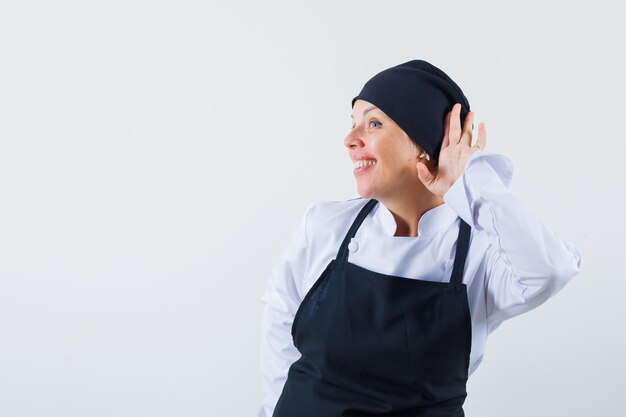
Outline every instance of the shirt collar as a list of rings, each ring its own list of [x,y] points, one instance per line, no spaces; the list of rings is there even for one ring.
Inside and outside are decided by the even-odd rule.
[[[430,209],[423,214],[418,223],[418,236],[424,236],[436,234],[447,229],[458,217],[455,211],[445,202]],[[382,226],[384,233],[388,236],[394,236],[397,227],[395,219],[390,210],[379,201],[373,209],[373,215]]]

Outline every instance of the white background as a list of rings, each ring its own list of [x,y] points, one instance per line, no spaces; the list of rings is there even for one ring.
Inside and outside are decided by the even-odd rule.
[[[350,128],[351,101],[368,79],[381,70],[414,59],[425,59],[442,69],[461,86],[478,121],[487,123],[487,148],[508,155],[515,167],[511,190],[563,238],[576,244],[584,256],[584,269],[562,292],[538,309],[507,322],[489,337],[484,362],[470,378],[465,408],[467,416],[623,416],[626,277],[624,273],[626,225],[624,124],[626,104],[623,12],[617,2],[527,1],[522,2],[482,1],[248,1],[244,2],[180,1],[0,1],[0,413],[1,417],[44,416],[255,416],[261,397],[258,347],[263,293],[268,275],[306,207],[315,200],[338,200],[358,197],[343,138]]]

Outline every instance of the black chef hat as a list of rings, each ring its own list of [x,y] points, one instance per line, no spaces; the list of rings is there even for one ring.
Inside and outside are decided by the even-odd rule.
[[[375,105],[402,128],[410,138],[428,153],[433,160],[438,161],[444,133],[445,116],[455,103],[461,103],[461,126],[463,126],[465,118],[470,109],[469,102],[458,85],[446,74],[442,70],[423,60],[412,60],[379,72],[366,83],[359,94],[352,99],[352,108],[357,99],[362,99]]]

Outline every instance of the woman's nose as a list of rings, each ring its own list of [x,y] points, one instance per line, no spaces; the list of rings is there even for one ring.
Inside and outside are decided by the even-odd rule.
[[[349,149],[354,146],[363,146],[364,142],[360,139],[358,130],[356,129],[352,129],[346,136],[344,140],[344,145]]]

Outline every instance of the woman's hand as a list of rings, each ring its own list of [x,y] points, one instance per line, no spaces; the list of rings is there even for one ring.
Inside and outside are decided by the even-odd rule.
[[[473,148],[471,144],[472,140],[472,125],[474,117],[474,113],[470,111],[466,116],[465,125],[462,132],[460,118],[461,104],[457,103],[453,106],[451,111],[447,113],[445,123],[444,136],[438,162],[438,168],[436,176],[432,174],[425,163],[419,161],[417,164],[418,177],[430,192],[442,197],[463,173],[467,162],[473,153],[485,147],[486,141],[486,131],[484,123],[481,122],[478,127],[478,138]]]

